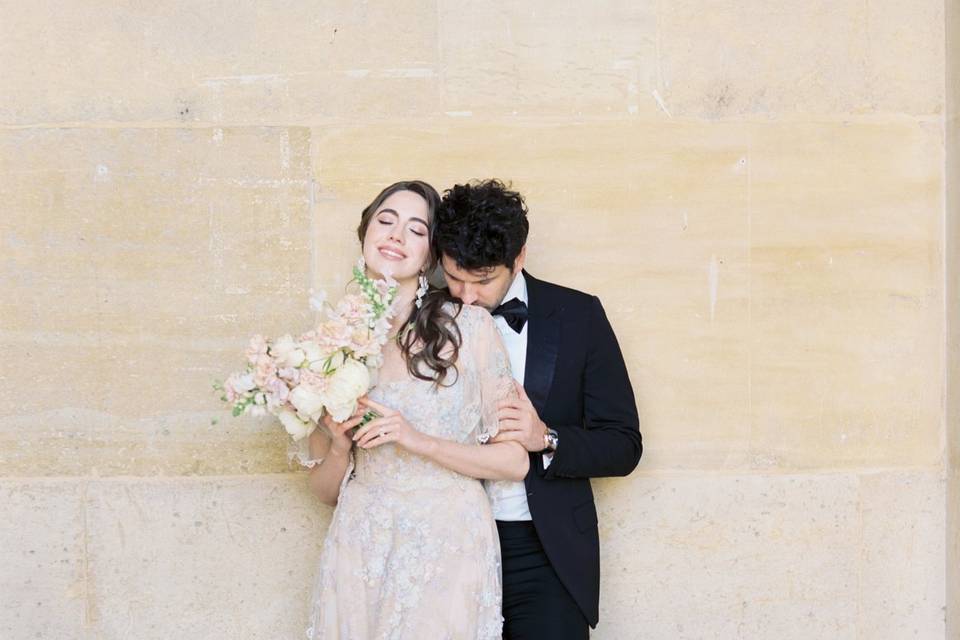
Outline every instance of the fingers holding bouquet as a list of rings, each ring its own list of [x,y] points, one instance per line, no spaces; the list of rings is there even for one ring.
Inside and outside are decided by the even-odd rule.
[[[353,436],[353,440],[359,448],[369,449],[389,443],[394,443],[404,449],[413,453],[421,452],[426,443],[426,436],[415,429],[411,423],[399,412],[374,401],[365,396],[358,400],[362,410],[371,410],[380,415],[362,425]]]
[[[362,423],[364,419],[364,414],[362,411],[351,416],[343,422],[336,422],[329,413],[325,413],[322,418],[322,423],[326,428],[330,435],[331,443],[331,450],[336,453],[345,454],[352,448],[353,442],[350,431]]]

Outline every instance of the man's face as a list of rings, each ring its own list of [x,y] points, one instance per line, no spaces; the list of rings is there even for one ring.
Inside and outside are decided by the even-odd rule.
[[[525,255],[525,246],[511,269],[503,265],[474,270],[466,270],[458,267],[455,260],[444,254],[441,259],[442,269],[451,294],[466,304],[473,304],[481,306],[492,312],[500,305],[515,276],[516,270],[522,269]]]

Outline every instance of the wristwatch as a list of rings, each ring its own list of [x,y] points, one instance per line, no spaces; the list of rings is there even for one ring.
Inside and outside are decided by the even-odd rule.
[[[544,450],[552,453],[557,450],[559,438],[557,430],[547,427],[544,436]]]

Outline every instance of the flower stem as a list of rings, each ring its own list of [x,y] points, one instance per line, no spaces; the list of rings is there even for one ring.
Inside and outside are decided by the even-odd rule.
[[[381,417],[379,413],[371,409],[366,412],[363,416],[362,420],[358,426],[359,427],[365,425],[376,418]]]

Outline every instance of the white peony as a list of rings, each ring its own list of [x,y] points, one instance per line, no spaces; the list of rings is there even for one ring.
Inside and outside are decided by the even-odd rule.
[[[346,360],[345,352],[341,349],[336,351],[330,358],[330,369],[339,369],[344,363]]]
[[[331,377],[324,398],[327,411],[336,422],[343,422],[356,411],[357,399],[368,391],[370,384],[370,373],[364,364],[353,359],[346,359]]]
[[[325,359],[325,355],[319,346],[314,342],[307,340],[299,343],[299,348],[304,352],[307,363],[311,365],[317,362]]]
[[[346,357],[342,349],[337,349],[334,353],[328,356],[324,355],[319,359],[310,361],[309,369],[314,372],[324,372],[336,369],[342,365]]]
[[[305,357],[305,353],[290,335],[284,335],[277,339],[270,350],[270,355],[276,358],[279,368],[286,367],[299,367],[303,362]]]
[[[291,435],[294,440],[299,440],[309,435],[314,430],[316,425],[300,420],[295,413],[287,409],[283,409],[277,414],[286,431]]]
[[[325,400],[324,396],[301,385],[293,389],[290,393],[288,399],[291,404],[295,407],[298,413],[304,416],[308,416],[315,420],[319,420],[325,404]]]

